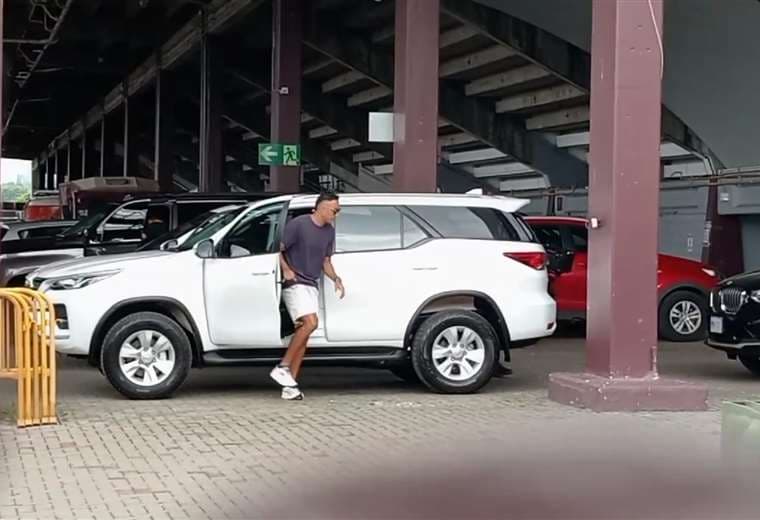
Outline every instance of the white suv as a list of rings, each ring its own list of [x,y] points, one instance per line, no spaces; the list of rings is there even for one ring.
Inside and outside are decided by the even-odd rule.
[[[329,280],[322,289],[319,328],[312,337],[306,362],[379,366],[391,369],[402,378],[418,378],[433,390],[446,393],[476,392],[492,377],[501,349],[509,360],[509,348],[530,344],[555,332],[556,302],[549,296],[545,252],[527,225],[514,213],[528,201],[503,197],[470,195],[341,194],[342,211],[336,223],[336,253],[332,260],[346,287],[346,298],[339,300]],[[272,365],[280,359],[293,325],[282,307],[278,247],[285,219],[312,211],[316,196],[297,195],[276,197],[221,213],[188,235],[181,244],[160,250],[59,262],[30,274],[26,284],[46,292],[57,305],[57,349],[61,353],[86,357],[103,372],[114,387],[128,398],[166,398],[183,383],[191,366],[230,365]]]

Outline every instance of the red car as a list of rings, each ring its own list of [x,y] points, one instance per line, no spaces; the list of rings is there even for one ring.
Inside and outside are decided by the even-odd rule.
[[[671,341],[696,341],[704,339],[707,330],[709,292],[721,280],[714,269],[692,260],[660,254],[658,264],[659,322],[659,337]],[[587,305],[587,220],[582,218],[553,216],[543,217],[524,217],[525,220],[532,228],[548,253],[564,253],[571,257],[572,264],[552,275],[550,281],[550,290],[557,303],[559,320],[585,319]]]

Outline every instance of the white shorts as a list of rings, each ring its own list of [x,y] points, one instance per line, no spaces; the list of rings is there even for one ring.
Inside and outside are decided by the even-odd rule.
[[[287,310],[294,322],[303,317],[312,314],[318,314],[319,304],[319,292],[317,288],[311,286],[300,284],[283,289],[282,298]]]

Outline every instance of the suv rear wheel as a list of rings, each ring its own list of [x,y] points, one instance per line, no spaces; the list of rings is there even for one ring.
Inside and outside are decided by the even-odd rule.
[[[111,384],[123,395],[132,399],[158,399],[170,396],[186,380],[192,361],[192,354],[189,340],[183,329],[173,320],[161,314],[149,312],[143,312],[130,315],[122,319],[111,328],[105,338],[101,355],[102,370]]]
[[[475,392],[485,385],[492,376],[498,353],[497,336],[488,321],[474,312],[456,310],[437,313],[424,321],[414,336],[412,351],[412,360],[415,371],[423,383],[435,392],[460,394]]]
[[[688,291],[676,291],[662,300],[659,312],[659,336],[665,340],[677,342],[685,342],[698,341],[705,338],[707,327],[707,305],[703,296]]]

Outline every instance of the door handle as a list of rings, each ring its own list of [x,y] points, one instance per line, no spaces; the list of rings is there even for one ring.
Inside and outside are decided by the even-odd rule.
[[[438,269],[438,267],[413,267],[413,270],[416,271],[434,271]]]
[[[251,276],[268,276],[275,273],[271,272],[255,272],[251,274],[253,275]]]

